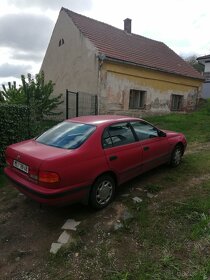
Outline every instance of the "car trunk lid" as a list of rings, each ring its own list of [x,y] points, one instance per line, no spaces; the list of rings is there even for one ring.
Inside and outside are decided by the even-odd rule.
[[[54,158],[62,157],[72,152],[70,150],[58,148],[42,144],[34,140],[28,140],[9,146],[6,151],[6,158],[7,164],[13,168],[15,172],[19,174],[19,176],[24,177],[28,176],[32,179],[36,179],[41,165],[44,162],[42,161],[51,160]]]

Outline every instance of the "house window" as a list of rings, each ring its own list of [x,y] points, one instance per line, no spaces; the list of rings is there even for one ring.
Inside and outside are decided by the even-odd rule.
[[[182,110],[183,98],[183,96],[182,95],[178,95],[172,94],[171,103],[171,110],[175,111],[179,111]]]
[[[63,38],[59,40],[59,47],[64,44],[64,39]]]
[[[130,92],[129,105],[129,109],[135,109],[144,108],[146,103],[146,91],[138,90],[131,89]]]

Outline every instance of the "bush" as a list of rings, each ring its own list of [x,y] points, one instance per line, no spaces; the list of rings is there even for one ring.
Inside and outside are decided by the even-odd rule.
[[[17,105],[0,104],[0,166],[4,164],[5,163],[4,156],[4,152],[6,147],[11,144],[14,143],[24,140],[30,137],[29,122],[29,112],[27,106]]]

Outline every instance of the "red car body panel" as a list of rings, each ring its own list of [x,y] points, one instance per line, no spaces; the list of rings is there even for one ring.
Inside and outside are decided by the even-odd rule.
[[[106,128],[113,124],[125,122],[138,121],[142,121],[137,118],[122,117],[109,115],[111,116],[93,116],[74,118],[67,121],[89,124],[96,126],[94,133],[78,148],[74,149],[66,149],[54,147],[39,143],[35,140],[29,140],[9,146],[6,150],[6,160],[8,164],[4,170],[6,175],[13,181],[17,189],[38,202],[53,205],[71,203],[77,201],[88,201],[91,187],[97,178],[104,173],[110,172],[114,175],[118,185],[119,185],[136,176],[159,165],[169,161],[173,150],[177,143],[182,143],[184,150],[186,146],[186,140],[183,134],[174,132],[164,131],[167,134],[163,137],[157,137],[140,141],[136,141],[132,143],[120,146],[112,147],[105,149],[102,144],[102,136]],[[40,171],[54,172],[59,175],[59,181],[54,183],[48,183],[37,180]],[[22,171],[13,166],[14,159],[28,166],[28,173]]]

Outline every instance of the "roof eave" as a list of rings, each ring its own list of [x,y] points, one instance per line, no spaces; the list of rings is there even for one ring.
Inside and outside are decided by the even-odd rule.
[[[198,56],[197,60],[203,60],[210,59],[210,55],[207,55],[199,57]]]
[[[160,68],[148,66],[143,64],[140,64],[128,61],[118,59],[111,57],[105,56],[103,60],[112,61],[112,62],[116,62],[124,64],[131,65],[144,68],[152,70],[156,70],[157,72],[157,70],[161,72],[175,75],[184,77],[191,78],[193,79],[202,81],[206,79],[192,76],[190,75],[186,75],[179,73],[171,71],[168,71]]]

